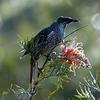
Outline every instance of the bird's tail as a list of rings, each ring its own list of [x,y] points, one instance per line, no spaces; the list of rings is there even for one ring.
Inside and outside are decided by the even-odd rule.
[[[35,73],[35,70],[36,62],[32,56],[31,55],[30,66],[30,84],[32,84],[32,79]]]

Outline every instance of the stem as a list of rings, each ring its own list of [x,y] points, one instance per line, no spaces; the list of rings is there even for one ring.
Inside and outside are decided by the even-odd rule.
[[[38,72],[38,78],[42,72],[41,72],[44,67],[48,61],[51,53],[52,53],[53,50],[56,46],[55,47],[51,49],[51,50],[48,54],[46,59],[42,67],[41,68],[40,70],[39,68],[40,72],[39,74]]]
[[[85,26],[80,27],[76,29],[64,37],[63,40],[67,38],[67,37],[81,29],[82,29],[88,26],[89,25],[85,25]]]

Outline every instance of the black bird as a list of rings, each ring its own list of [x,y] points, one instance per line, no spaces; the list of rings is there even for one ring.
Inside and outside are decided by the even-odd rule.
[[[43,57],[44,56],[48,56],[51,51],[55,46],[61,42],[64,36],[64,32],[66,25],[67,25],[73,22],[78,22],[78,20],[76,19],[72,19],[74,18],[63,16],[58,17],[50,26],[49,26],[42,30],[33,38],[29,41],[27,43],[24,47],[25,51],[24,55],[30,54],[31,56],[31,65],[33,64],[32,68],[31,66],[30,79],[30,83],[32,83],[33,69],[36,64],[37,61],[38,63],[39,58]],[[37,67],[39,68],[37,69],[40,69],[40,71],[43,69],[41,65]]]

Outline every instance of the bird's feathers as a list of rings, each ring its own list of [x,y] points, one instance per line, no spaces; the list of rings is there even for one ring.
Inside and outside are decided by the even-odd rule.
[[[25,53],[24,55],[31,53],[32,55],[34,55],[35,58],[35,54],[37,56],[43,52],[43,50],[47,44],[48,38],[50,42],[50,38],[49,37],[51,36],[49,35],[52,31],[49,27],[42,30],[42,31],[39,32],[34,38],[31,39],[30,41],[27,42],[27,45],[25,47],[26,52]],[[48,37],[49,36],[49,37]]]

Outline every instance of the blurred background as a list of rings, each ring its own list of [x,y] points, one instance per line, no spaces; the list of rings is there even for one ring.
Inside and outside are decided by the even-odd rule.
[[[79,19],[81,23],[70,25],[65,31],[70,32],[77,28],[88,24],[89,25],[85,28],[80,30],[75,34],[72,35],[72,37],[76,36],[78,41],[83,43],[85,52],[88,58],[89,58],[92,65],[93,69],[92,69],[94,73],[100,70],[100,18],[100,0],[0,0],[0,98],[1,100],[3,91],[7,91],[11,84],[16,84],[26,89],[28,88],[29,84],[29,68],[30,70],[29,63],[29,57],[24,57],[21,61],[20,59],[20,55],[19,53],[20,49],[17,43],[21,41],[19,40],[29,40],[30,38],[35,36],[37,32],[38,32],[43,28],[51,24],[57,17],[62,15],[64,16],[68,16]],[[85,75],[87,75],[87,69],[81,69],[77,71],[77,75],[76,76],[72,75],[74,82],[69,82],[68,84],[64,84],[64,90],[59,91],[55,96],[55,100],[67,100],[69,96],[70,97],[71,97],[75,94],[75,90],[77,86],[77,82]],[[54,88],[53,81],[47,80],[44,84],[41,90],[37,96],[34,98],[37,100],[44,100],[44,98],[48,95],[48,91],[53,89]],[[13,94],[9,94],[5,100],[17,100],[14,96]]]

